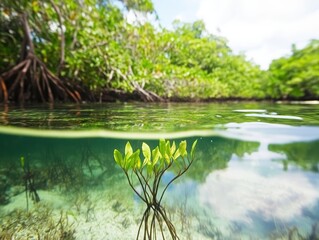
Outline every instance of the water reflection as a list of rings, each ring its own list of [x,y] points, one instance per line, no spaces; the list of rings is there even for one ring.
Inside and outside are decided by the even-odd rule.
[[[8,125],[9,123],[8,115],[9,109],[8,105],[6,103],[5,105],[4,103],[3,108],[0,112],[0,122],[4,124],[4,125]]]
[[[319,127],[311,126],[294,126],[283,124],[274,123],[256,122],[246,122],[244,123],[230,123],[220,126],[216,128],[217,132],[223,136],[226,137],[248,141],[255,141],[276,144],[283,144],[295,142],[307,142],[317,140],[319,139]]]
[[[236,154],[238,156],[243,156],[254,152],[259,148],[259,143],[257,142],[242,141],[234,139],[228,139],[220,137],[212,137],[208,138],[203,138],[199,139],[197,158],[199,160],[193,163],[193,167],[188,170],[187,176],[191,177],[194,180],[201,182],[203,182],[208,175],[212,172],[216,170],[223,169],[227,168],[229,162],[232,158],[233,154]]]
[[[187,138],[188,143],[198,138],[197,159],[185,175],[168,189],[165,199],[178,228],[183,236],[190,236],[190,239],[218,239],[218,236],[227,236],[230,240],[237,236],[254,236],[254,239],[268,238],[272,233],[297,227],[299,233],[309,237],[313,226],[319,222],[319,181],[317,168],[319,161],[319,143],[315,128],[305,136],[298,130],[306,128],[295,127],[291,128],[280,125],[254,123],[250,125],[246,123],[230,127],[218,136]],[[128,203],[138,208],[132,192],[126,189],[126,179],[121,177],[120,170],[116,167],[112,158],[114,148],[121,148],[126,144],[127,139],[97,138],[50,138],[0,134],[0,177],[6,181],[0,182],[0,196],[6,196],[1,203],[0,210],[10,209],[20,199],[22,199],[20,206],[24,206],[24,193],[21,187],[21,178],[20,155],[30,160],[30,165],[36,176],[35,182],[41,198],[52,192],[62,201],[65,196],[75,200],[68,203],[79,219],[87,219],[74,210],[83,191],[89,200],[97,206],[95,214],[102,217],[129,215],[134,211],[124,209]],[[154,148],[158,140],[137,139],[139,140],[130,140],[134,148],[144,141]],[[98,218],[79,223],[84,228],[90,226],[100,226],[102,221]],[[103,231],[107,232],[114,224],[118,226],[119,232],[123,231],[122,222],[103,223]],[[130,221],[132,232],[135,227],[134,223],[140,214],[136,214]],[[113,196],[107,201],[99,195]],[[164,177],[171,178],[174,174],[173,170]],[[125,196],[121,193],[125,190]],[[276,133],[274,138],[274,128]],[[177,142],[186,138],[181,138]],[[14,188],[17,193],[13,193]]]
[[[260,121],[277,124],[279,123],[294,126],[298,126],[304,124],[318,126],[319,124],[317,116],[319,111],[317,105],[278,105],[271,103],[237,102],[227,102],[225,103],[165,103],[161,104],[127,103],[85,104],[78,105],[74,104],[65,104],[61,105],[57,104],[49,106],[45,104],[39,105],[27,105],[19,107],[12,105],[0,105],[0,111],[4,118],[0,118],[0,125],[6,125],[40,129],[103,129],[123,131],[140,131],[144,132],[161,131],[167,132],[206,129],[206,130],[214,128],[217,124],[240,123],[251,121]]]
[[[253,224],[255,220],[273,221],[274,220],[289,222],[298,218],[302,217],[304,210],[313,208],[319,199],[318,180],[316,185],[309,180],[309,177],[314,179],[314,175],[305,176],[304,174],[300,173],[271,174],[271,176],[264,175],[246,166],[234,162],[228,169],[216,171],[208,176],[203,184],[199,186],[199,199],[202,204],[209,207],[218,218],[222,218],[228,221],[243,222],[249,224]]]
[[[315,172],[319,172],[319,141],[314,141],[312,142],[301,142],[286,144],[270,144],[269,149],[275,152],[285,154],[286,158],[285,161],[282,161],[284,170],[288,170],[289,166],[293,169],[296,165],[301,167],[306,170],[314,171]]]
[[[285,144],[270,144],[268,139],[261,138],[259,143],[216,137],[201,139],[199,143],[199,160],[193,166],[187,174],[188,180],[172,187],[170,193],[176,203],[182,196],[186,196],[190,209],[196,210],[196,206],[201,206],[197,211],[203,228],[209,225],[210,229],[214,229],[214,233],[221,231],[223,236],[233,237],[239,234],[259,238],[270,238],[276,236],[285,236],[285,234],[299,234],[304,237],[314,236],[318,238],[318,234],[313,231],[317,228],[319,217],[319,180],[318,175],[313,166],[318,166],[318,157],[319,141]],[[283,163],[288,161],[290,166],[287,172],[283,167]]]

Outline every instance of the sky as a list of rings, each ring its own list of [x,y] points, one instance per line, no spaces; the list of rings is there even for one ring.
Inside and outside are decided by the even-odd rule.
[[[173,20],[178,19],[184,22],[192,22],[196,20],[203,20],[209,32],[213,34],[217,34],[227,38],[229,45],[235,53],[244,53],[248,59],[259,65],[266,70],[272,60],[287,55],[291,52],[291,48],[292,44],[296,44],[297,48],[303,48],[312,39],[319,39],[319,0],[153,0],[161,25],[167,28],[171,28],[171,24]]]

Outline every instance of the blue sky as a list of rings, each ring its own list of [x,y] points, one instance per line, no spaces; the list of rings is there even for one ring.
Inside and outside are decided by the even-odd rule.
[[[179,19],[186,22],[191,22],[200,19],[204,21],[209,32],[222,35],[228,39],[230,47],[237,53],[244,52],[248,59],[260,65],[262,68],[267,69],[271,60],[290,53],[291,46],[294,42],[299,48],[303,47],[308,43],[310,39],[319,39],[319,0],[153,0],[155,7],[160,18],[161,24],[165,27],[170,28],[171,24],[174,19]]]

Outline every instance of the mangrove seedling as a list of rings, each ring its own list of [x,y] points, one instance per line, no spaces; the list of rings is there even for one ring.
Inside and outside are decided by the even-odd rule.
[[[191,151],[187,153],[187,144],[186,140],[180,142],[178,146],[173,142],[168,141],[161,139],[158,146],[156,146],[152,151],[146,143],[142,142],[142,148],[134,151],[129,141],[126,143],[124,155],[117,149],[114,150],[114,157],[115,161],[121,168],[124,172],[130,186],[136,194],[146,205],[144,213],[139,226],[136,239],[138,239],[142,230],[143,232],[143,239],[146,240],[146,239],[150,240],[157,239],[157,234],[161,235],[162,239],[165,239],[165,227],[168,231],[168,235],[173,239],[179,239],[174,226],[170,220],[162,204],[163,196],[170,185],[187,171],[194,161],[194,153],[197,142],[197,140],[192,144]],[[174,177],[166,183],[163,183],[162,179],[165,172],[174,167]],[[140,153],[141,151],[144,159],[141,162]],[[141,188],[141,192],[137,191]]]
[[[27,211],[28,211],[29,207],[29,205],[28,198],[30,197],[33,201],[34,202],[39,202],[40,200],[40,198],[36,190],[34,182],[34,174],[30,169],[28,162],[26,162],[24,157],[22,156],[20,159],[21,166],[24,172],[23,179],[25,187]]]

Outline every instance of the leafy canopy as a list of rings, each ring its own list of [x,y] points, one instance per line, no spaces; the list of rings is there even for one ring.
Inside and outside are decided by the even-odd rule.
[[[129,93],[134,91],[139,86],[162,97],[199,99],[222,98],[318,98],[319,94],[318,80],[319,70],[318,40],[313,40],[304,49],[297,49],[293,46],[291,55],[273,61],[268,71],[262,71],[259,66],[246,59],[245,54],[235,54],[224,37],[209,33],[203,21],[196,21],[192,23],[174,22],[172,30],[157,27],[150,22],[141,22],[133,24],[126,19],[127,13],[131,11],[151,14],[155,13],[154,5],[151,0],[44,0],[20,1],[2,0],[0,4],[0,73],[7,71],[21,58],[21,46],[23,42],[23,34],[19,17],[22,12],[27,14],[35,47],[36,53],[52,72],[69,81],[74,82],[88,89],[96,96],[105,90],[113,90]]]
[[[271,96],[275,97],[292,98],[309,98],[311,99],[319,97],[319,40],[312,40],[307,46],[301,49],[297,49],[294,44],[292,47],[292,54],[289,56],[280,58],[272,62],[269,69],[271,76],[271,80],[269,83],[270,90],[269,91]]]

